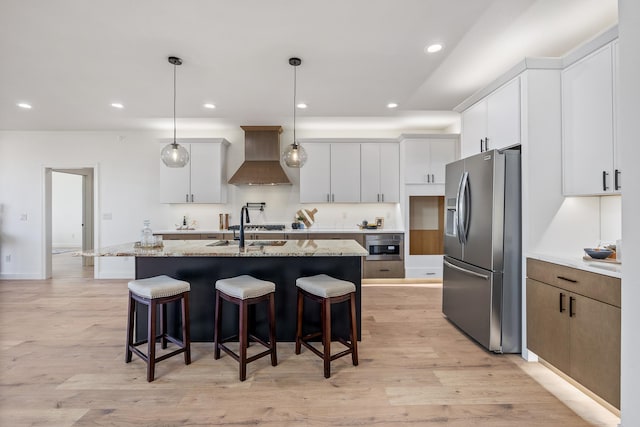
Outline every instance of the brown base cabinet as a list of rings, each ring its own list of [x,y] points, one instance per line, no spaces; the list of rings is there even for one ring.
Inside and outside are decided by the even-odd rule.
[[[615,407],[620,408],[620,338],[621,334],[620,279],[532,259],[527,259],[527,347],[540,357],[578,382]]]

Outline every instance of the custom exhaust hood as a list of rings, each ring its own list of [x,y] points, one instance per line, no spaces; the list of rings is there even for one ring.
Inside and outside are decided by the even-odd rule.
[[[279,138],[282,131],[282,126],[240,126],[245,132],[245,159],[243,163],[228,181],[229,184],[238,185],[265,185],[292,184],[280,164],[280,147]]]

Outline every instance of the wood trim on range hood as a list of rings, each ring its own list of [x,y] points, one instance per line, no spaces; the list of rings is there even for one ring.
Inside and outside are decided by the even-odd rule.
[[[245,160],[227,183],[235,185],[265,185],[292,184],[282,167],[280,163],[280,144],[279,137],[282,132],[282,126],[240,126],[245,132]]]

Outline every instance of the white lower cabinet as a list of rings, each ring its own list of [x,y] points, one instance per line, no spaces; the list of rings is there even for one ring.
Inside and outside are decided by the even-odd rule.
[[[225,140],[213,140],[209,139],[194,141],[187,139],[177,141],[189,151],[190,155],[189,163],[185,167],[179,168],[169,168],[160,161],[160,203],[226,203],[226,150],[229,143]],[[162,142],[160,150],[168,143]]]

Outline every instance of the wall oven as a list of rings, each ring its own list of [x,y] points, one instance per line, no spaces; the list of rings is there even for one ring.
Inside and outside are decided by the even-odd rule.
[[[403,260],[404,245],[403,242],[403,234],[365,234],[365,249],[369,250],[369,255],[366,256],[366,260]]]

